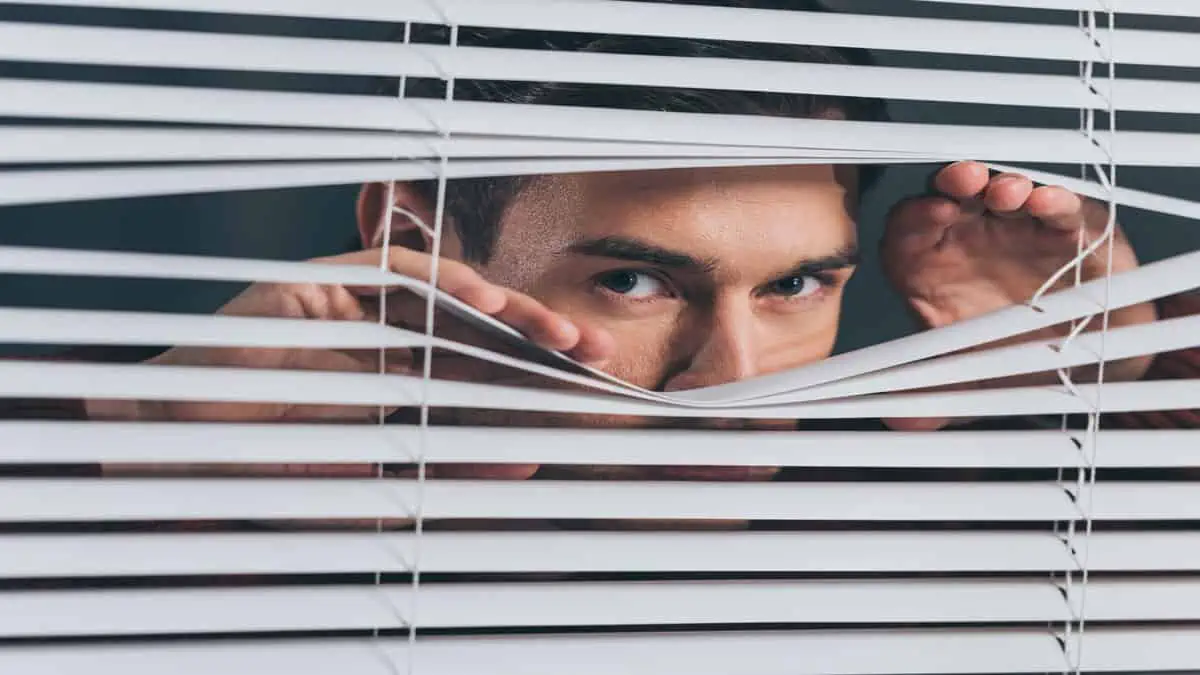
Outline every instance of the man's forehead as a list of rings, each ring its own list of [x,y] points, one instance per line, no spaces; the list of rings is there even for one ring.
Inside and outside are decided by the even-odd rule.
[[[833,169],[827,166],[813,166],[700,169],[565,176],[542,185],[540,198],[559,201],[558,225],[557,252],[642,262],[708,274],[730,280],[783,274],[808,261],[852,257],[856,241],[854,223],[845,206],[845,189],[836,181]],[[686,265],[670,264],[669,260],[684,258],[692,262]]]
[[[640,242],[660,250],[687,255],[722,277],[733,271],[754,276],[781,273],[798,261],[830,257],[854,248],[856,239],[853,218],[847,207],[847,192],[830,165],[713,168],[567,175],[543,177],[531,182],[507,216],[500,249],[523,259],[521,267],[536,266],[537,250],[567,261],[588,242],[616,238]]]
[[[833,167],[828,165],[707,168],[569,175],[545,185],[533,199],[557,203],[549,209],[558,212],[560,226],[574,231],[573,237],[598,236],[605,232],[639,236],[651,232],[674,239],[694,237],[698,241],[745,237],[772,240],[826,240],[834,249],[844,243],[847,235],[853,237],[853,219],[846,190],[837,180]]]

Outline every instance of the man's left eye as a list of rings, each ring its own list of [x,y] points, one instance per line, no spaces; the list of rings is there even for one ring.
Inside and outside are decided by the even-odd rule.
[[[820,280],[813,276],[801,275],[793,275],[770,282],[766,288],[766,292],[773,295],[799,298],[811,296],[821,290],[822,284]]]

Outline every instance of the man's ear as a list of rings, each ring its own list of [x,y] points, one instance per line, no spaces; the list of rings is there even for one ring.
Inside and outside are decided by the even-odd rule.
[[[383,245],[386,230],[390,222],[391,233],[389,244],[421,251],[430,251],[432,247],[432,229],[434,218],[434,208],[411,183],[397,182],[391,188],[388,183],[367,183],[360,190],[356,206],[357,223],[363,249],[377,248]]]

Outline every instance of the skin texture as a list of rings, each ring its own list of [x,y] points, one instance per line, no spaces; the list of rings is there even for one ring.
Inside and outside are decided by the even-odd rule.
[[[446,227],[437,284],[446,292],[518,328],[542,347],[561,350],[635,384],[661,390],[682,390],[740,380],[825,359],[834,347],[844,285],[854,272],[856,187],[852,170],[810,166],[701,169],[544,177],[534,181],[506,211],[495,253],[487,265],[466,265],[452,227]],[[1058,187],[1037,187],[1021,176],[990,176],[983,165],[967,162],[944,167],[934,180],[940,194],[905,200],[892,211],[880,253],[889,278],[929,327],[947,325],[1028,299],[1049,274],[1076,255],[1078,240],[1101,236],[1107,216],[1103,208]],[[381,308],[378,289],[262,285],[251,287],[221,310],[221,314],[376,321],[384,308],[391,323],[423,330],[423,303],[402,291],[391,292]],[[90,415],[109,419],[278,421],[375,419],[377,409],[259,405],[89,401]],[[175,348],[156,359],[157,363],[376,372],[378,354],[307,350],[222,350]],[[434,209],[407,186],[365,185],[356,210],[365,251],[320,260],[323,264],[381,264],[378,247],[392,205],[432,224]],[[737,428],[793,428],[794,421],[677,421],[468,411],[442,416],[437,422],[510,425],[677,426],[685,424]],[[427,280],[430,269],[430,241],[412,217],[394,216],[387,264],[395,271]],[[770,478],[773,469],[583,467],[590,477],[738,480]],[[547,385],[527,375],[438,355],[433,374],[505,383]],[[537,465],[431,467],[432,476],[515,479],[531,477]],[[374,475],[372,467],[278,465],[252,468],[256,475]],[[109,473],[246,473],[246,467],[107,467]],[[1152,305],[1113,313],[1112,326],[1155,320]],[[1118,235],[1113,256],[1114,274],[1138,265],[1131,247]],[[439,335],[487,345],[449,317],[439,316]],[[421,373],[420,354],[389,353],[388,370]],[[1107,379],[1140,378],[1148,359],[1111,366]],[[895,429],[936,429],[950,420],[888,420]],[[1083,264],[1084,281],[1105,273],[1103,255]]]

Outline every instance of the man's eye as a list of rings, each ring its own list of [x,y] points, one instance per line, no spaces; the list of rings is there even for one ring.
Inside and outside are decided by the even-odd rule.
[[[805,275],[793,275],[776,280],[767,285],[766,290],[769,294],[786,297],[801,298],[810,296],[820,291],[823,284],[817,277]]]
[[[602,274],[596,282],[607,291],[624,296],[637,299],[661,295],[666,292],[666,286],[664,282],[649,273],[625,270],[620,270]]]

